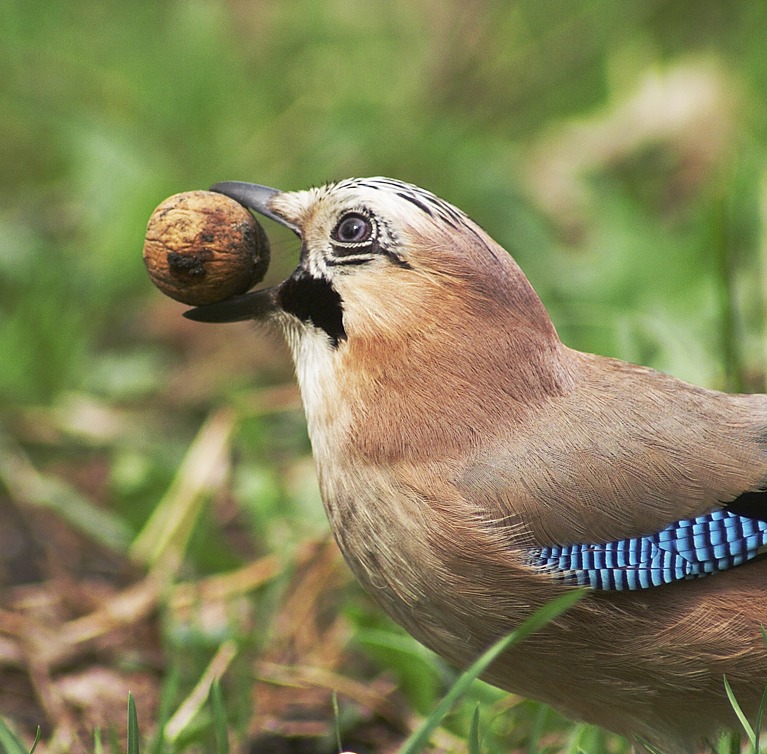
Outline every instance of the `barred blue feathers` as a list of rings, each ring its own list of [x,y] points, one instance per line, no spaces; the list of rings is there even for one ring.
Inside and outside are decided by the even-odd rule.
[[[530,563],[573,585],[586,586],[596,590],[637,590],[709,575],[744,563],[760,555],[767,547],[767,522],[719,509],[705,515],[675,522],[659,532],[648,536],[635,537],[599,544],[580,544],[536,548],[530,551]]]

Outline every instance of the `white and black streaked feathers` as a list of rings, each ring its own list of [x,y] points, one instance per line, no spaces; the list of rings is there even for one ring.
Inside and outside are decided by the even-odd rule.
[[[461,210],[430,192],[415,185],[394,179],[383,177],[373,177],[371,178],[355,178],[343,180],[329,186],[329,190],[336,191],[363,189],[369,189],[380,192],[384,201],[391,201],[397,198],[410,202],[429,217],[457,229],[472,222]]]

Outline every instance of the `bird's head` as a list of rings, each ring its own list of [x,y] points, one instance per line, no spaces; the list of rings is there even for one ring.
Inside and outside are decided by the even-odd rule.
[[[199,321],[223,322],[250,319],[276,318],[298,335],[320,331],[325,337],[329,348],[338,349],[348,340],[385,342],[389,345],[435,330],[444,338],[461,331],[476,339],[488,339],[499,326],[508,334],[518,329],[547,338],[557,338],[542,304],[514,260],[463,212],[426,190],[397,180],[380,178],[350,179],[303,191],[285,192],[254,184],[234,182],[219,183],[212,188],[292,230],[302,241],[299,264],[291,276],[277,286],[192,310],[186,316]]]
[[[228,322],[252,319],[279,323],[290,344],[311,428],[345,419],[357,445],[373,453],[435,452],[435,437],[450,449],[463,443],[467,435],[490,435],[512,400],[520,417],[535,404],[568,391],[573,383],[570,361],[538,296],[513,258],[462,211],[420,187],[387,178],[348,179],[305,191],[285,192],[251,183],[227,182],[211,187],[295,232],[301,240],[300,259],[294,272],[279,285],[190,310],[185,316],[198,321]]]

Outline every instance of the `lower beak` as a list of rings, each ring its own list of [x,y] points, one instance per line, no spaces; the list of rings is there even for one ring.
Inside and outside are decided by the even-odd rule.
[[[277,288],[273,287],[242,294],[216,303],[200,306],[184,312],[185,317],[195,321],[217,323],[223,323],[265,318],[277,309]],[[210,190],[228,196],[249,209],[277,222],[300,236],[298,227],[274,211],[271,206],[271,200],[282,192],[274,188],[243,182],[232,181],[218,183],[212,186]]]
[[[193,321],[215,323],[229,323],[250,320],[265,319],[278,308],[277,301],[278,287],[271,287],[231,297],[220,302],[199,306],[182,313],[184,317]]]

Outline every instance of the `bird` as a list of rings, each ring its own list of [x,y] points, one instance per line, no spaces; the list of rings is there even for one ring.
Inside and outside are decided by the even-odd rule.
[[[562,593],[578,588],[587,592],[574,606],[498,658],[483,677],[493,685],[549,704],[571,718],[595,724],[667,754],[692,754],[723,730],[738,724],[725,690],[725,676],[746,716],[756,716],[767,678],[767,649],[760,633],[767,616],[767,395],[724,393],[690,384],[650,368],[571,349],[561,341],[542,301],[513,257],[461,210],[427,190],[393,178],[344,179],[304,190],[286,191],[236,180],[211,187],[294,232],[302,242],[297,267],[282,283],[186,311],[194,321],[217,323],[250,320],[268,323],[284,334],[292,353],[323,502],[336,541],[353,574],[383,610],[421,642],[460,668]]]

